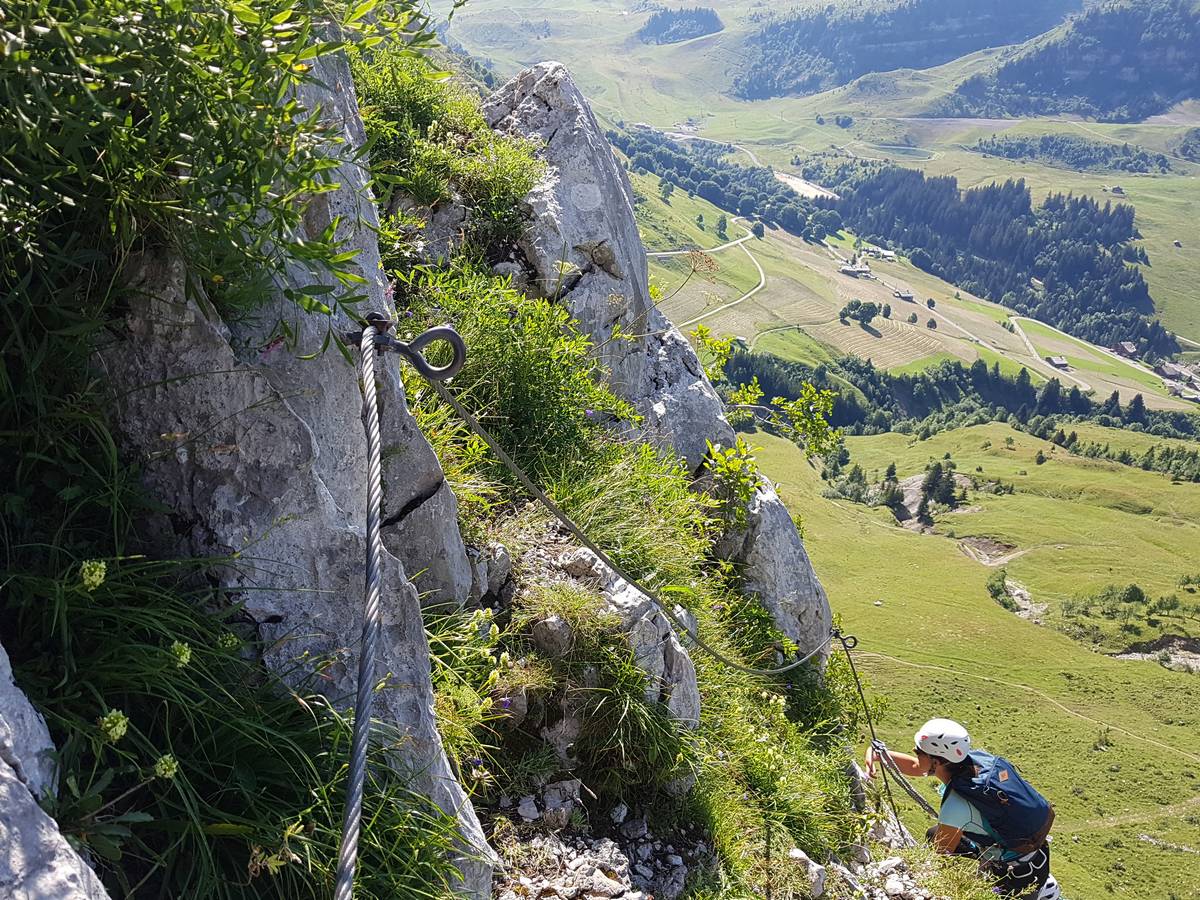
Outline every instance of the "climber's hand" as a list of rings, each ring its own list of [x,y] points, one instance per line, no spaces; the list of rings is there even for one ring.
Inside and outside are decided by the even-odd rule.
[[[876,763],[878,759],[877,752],[873,746],[868,745],[864,759],[866,767],[866,773],[868,777],[874,779],[876,772]]]

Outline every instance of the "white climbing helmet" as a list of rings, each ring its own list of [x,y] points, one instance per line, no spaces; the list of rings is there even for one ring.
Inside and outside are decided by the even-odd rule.
[[[915,735],[915,747],[926,753],[953,762],[960,762],[966,758],[971,749],[970,737],[963,725],[951,720],[937,717],[925,723]]]

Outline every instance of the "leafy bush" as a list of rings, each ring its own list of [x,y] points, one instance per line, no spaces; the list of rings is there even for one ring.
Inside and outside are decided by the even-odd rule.
[[[1019,609],[1015,600],[1010,594],[1007,587],[1007,572],[1006,568],[1000,568],[989,577],[986,584],[987,591],[993,600],[1007,610],[1015,612]]]

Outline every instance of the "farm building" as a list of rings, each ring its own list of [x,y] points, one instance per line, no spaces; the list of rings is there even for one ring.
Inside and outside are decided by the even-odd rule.
[[[909,302],[914,302],[914,296],[913,292],[905,290],[893,290],[893,296],[901,300]]]
[[[1136,356],[1138,351],[1136,344],[1129,341],[1123,341],[1118,343],[1114,350],[1121,355],[1132,358]]]
[[[868,264],[864,263],[858,263],[856,264],[848,264],[842,265],[839,269],[840,273],[855,277],[866,276],[870,275],[871,270]]]
[[[1177,364],[1169,362],[1162,362],[1156,368],[1156,373],[1166,378],[1176,380],[1187,379],[1190,373],[1183,367]]]
[[[1059,369],[1065,370],[1070,366],[1066,358],[1061,356],[1047,356],[1046,361],[1051,365]]]

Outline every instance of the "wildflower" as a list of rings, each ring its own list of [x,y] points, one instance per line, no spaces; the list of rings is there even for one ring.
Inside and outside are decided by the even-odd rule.
[[[98,722],[101,731],[104,737],[108,742],[115,743],[123,737],[128,729],[129,721],[127,716],[122,711],[114,709],[105,714]]]
[[[80,573],[81,580],[85,591],[92,593],[106,580],[106,562],[102,560],[87,560],[82,563]]]
[[[240,638],[234,632],[225,632],[218,640],[218,645],[220,649],[227,650],[234,650],[239,648],[241,644]]]
[[[512,702],[511,698],[505,697],[500,699],[500,705],[502,709],[507,710],[511,708]]]
[[[477,765],[470,771],[470,776],[473,781],[485,783],[489,783],[494,779],[489,770],[481,765]]]
[[[154,769],[155,776],[161,779],[170,780],[174,778],[178,772],[178,763],[175,757],[171,754],[164,754],[155,762]]]
[[[500,631],[499,626],[493,623],[490,628],[488,633],[490,638],[495,639],[499,637]]]
[[[186,643],[176,640],[171,644],[170,651],[175,658],[175,663],[177,668],[182,668],[187,666],[191,659],[192,652],[190,646]]]

